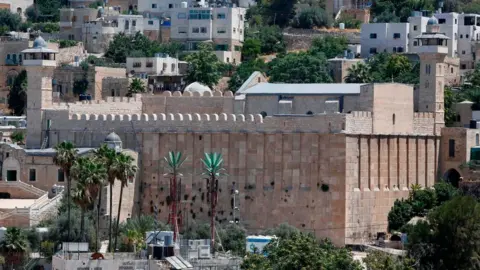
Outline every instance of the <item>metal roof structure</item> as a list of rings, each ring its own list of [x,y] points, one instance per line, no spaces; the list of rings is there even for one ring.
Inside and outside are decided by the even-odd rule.
[[[314,84],[296,84],[274,83],[260,83],[242,92],[242,94],[251,95],[279,95],[283,94],[298,95],[356,95],[360,94],[361,85],[362,86],[367,84],[340,84],[336,83]]]
[[[172,257],[167,257],[165,258],[167,262],[171,264],[173,269],[179,270],[186,269],[193,269],[193,266],[188,262],[182,258],[178,256],[170,256]]]
[[[46,149],[25,149],[25,152],[27,156],[51,156],[53,157],[55,155],[56,151],[54,148],[48,148]],[[78,155],[83,155],[88,153],[94,150],[96,148],[77,148],[78,152]]]

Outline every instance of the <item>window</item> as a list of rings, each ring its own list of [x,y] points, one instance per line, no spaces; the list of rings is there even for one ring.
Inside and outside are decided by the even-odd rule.
[[[461,33],[460,38],[463,38],[463,34],[462,35]]]
[[[225,34],[226,32],[226,28],[224,27],[221,27],[217,28],[217,33],[220,34]]]
[[[162,66],[162,70],[164,70],[164,72],[167,68],[167,63],[163,63]]]
[[[153,62],[147,62],[146,65],[147,68],[152,68],[153,66]]]
[[[148,23],[148,25],[153,25],[155,23],[151,20],[149,20]]]
[[[480,144],[480,135],[478,134],[476,134],[476,146],[479,146]]]
[[[461,64],[461,68],[462,70],[466,69],[466,64]]]
[[[393,36],[394,39],[399,39],[401,37],[400,33],[394,33]]]
[[[370,54],[376,54],[377,52],[377,48],[370,48],[369,51]]]
[[[240,16],[240,21],[243,21],[243,15],[242,14],[238,15]]]
[[[132,27],[135,27],[136,25],[136,20],[132,20]]]
[[[438,20],[439,24],[445,24],[446,23],[446,19],[442,18]]]
[[[197,27],[193,27],[192,29],[192,33],[199,33],[199,28]]]
[[[398,47],[397,50],[397,52],[402,53],[404,51],[403,47]]]
[[[207,28],[205,27],[201,27],[200,30],[201,33],[207,33]]]
[[[235,45],[234,48],[235,51],[241,51],[242,47],[241,49],[241,46]]]
[[[60,182],[64,182],[65,178],[64,180],[64,173],[63,169],[58,169],[57,174],[57,181]]]
[[[395,47],[393,47],[393,52],[396,53],[397,52],[397,48]]]
[[[180,19],[186,19],[187,18],[186,13],[178,13],[177,18]]]
[[[157,8],[157,4],[152,4],[152,9],[156,9]]]
[[[454,73],[454,70],[452,66],[451,69],[451,73]]]
[[[72,18],[72,22],[76,22],[76,16],[73,16]]]
[[[211,10],[190,10],[189,13],[189,19],[192,20],[208,20],[212,19]]]
[[[215,50],[218,51],[228,51],[228,45],[226,44],[218,44],[216,45],[215,46]]]
[[[10,181],[17,181],[17,170],[7,170],[6,175],[7,179],[5,180]]]
[[[175,72],[176,68],[176,65],[172,63],[171,66],[171,71],[174,72]]]
[[[142,66],[141,62],[134,62],[133,65],[134,68],[140,68]]]
[[[181,33],[186,34],[187,32],[187,28],[185,27],[179,27],[178,29],[178,33]]]
[[[377,38],[377,34],[375,33],[371,33],[370,35],[370,39],[376,39]]]
[[[268,114],[264,111],[263,111],[259,114],[261,114],[264,119],[267,115]]]
[[[467,35],[466,33],[466,39],[470,38],[469,37],[468,33]]]
[[[228,63],[230,62],[230,58],[228,56],[226,59],[227,64]]]
[[[173,4],[169,4],[168,7],[169,8],[173,8]]]
[[[307,110],[306,115],[313,115],[313,112],[312,111],[308,111]]]
[[[463,50],[462,53],[464,56],[466,52]]]
[[[457,24],[457,19],[455,19],[455,24]]]
[[[32,167],[29,171],[29,181],[36,181],[36,169],[32,169]]]
[[[414,32],[415,31],[417,31],[417,26],[415,24],[413,27]]]
[[[226,17],[225,13],[218,13],[217,15],[217,19],[226,19]]]
[[[426,64],[425,67],[425,72],[426,74],[430,74],[431,72],[431,66],[428,64]]]
[[[236,28],[234,26],[233,31],[234,35],[236,32]]]
[[[451,139],[449,141],[449,157],[455,157],[455,140]]]
[[[396,117],[396,116],[394,113],[392,116],[392,124],[395,125]]]

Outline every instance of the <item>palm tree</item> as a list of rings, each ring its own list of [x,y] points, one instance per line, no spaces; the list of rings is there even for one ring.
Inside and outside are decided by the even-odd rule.
[[[372,81],[371,72],[369,65],[366,64],[361,62],[359,62],[349,68],[348,69],[348,74],[345,78],[345,82],[348,83],[369,83]]]
[[[177,206],[177,204],[181,195],[178,189],[177,177],[181,177],[180,169],[182,165],[186,159],[182,159],[182,152],[176,152],[170,151],[167,157],[163,157],[167,163],[169,171],[168,175],[170,176],[170,198],[171,200],[169,218],[169,222],[173,228],[174,232],[173,240],[175,241],[177,240],[178,232]]]
[[[207,188],[209,196],[210,203],[211,223],[211,230],[212,252],[216,251],[215,250],[215,228],[216,208],[218,196],[218,180],[221,176],[225,175],[225,168],[222,167],[223,159],[221,153],[204,153],[205,157],[202,161],[204,165],[204,172],[201,174],[206,177],[207,183]]]
[[[115,149],[110,148],[104,143],[95,153],[98,158],[103,164],[106,170],[107,176],[107,180],[109,184],[110,188],[110,197],[109,203],[110,207],[109,226],[109,238],[108,251],[111,251],[112,225],[112,217],[113,199],[112,201],[113,195],[113,186],[115,182],[116,174],[114,170],[113,164],[117,155]],[[100,192],[98,206],[98,220],[100,217],[101,194],[101,190]],[[97,224],[97,230],[99,230],[99,224]],[[103,184],[101,187],[103,188]]]
[[[116,232],[114,242],[114,251],[116,250],[117,244],[117,240],[119,232],[119,225],[121,210],[123,191],[124,187],[128,186],[128,181],[134,177],[138,167],[134,163],[134,159],[130,156],[126,154],[120,153],[116,157],[113,165],[113,169],[116,173],[116,178],[121,182],[120,191],[118,211],[117,217]]]
[[[81,237],[84,242],[86,241],[86,237],[84,231],[85,217],[85,213],[89,206],[91,205],[92,201],[92,197],[90,196],[88,188],[85,182],[85,179],[77,179],[77,183],[75,188],[72,191],[72,200],[76,205],[80,207],[81,211],[81,218],[80,233]]]
[[[13,264],[18,262],[21,254],[27,251],[28,246],[27,237],[20,228],[13,227],[9,227],[6,232],[4,236],[4,240],[0,244],[1,249],[8,254],[7,259],[12,265],[13,270]]]
[[[144,93],[146,92],[146,88],[142,80],[138,78],[134,78],[130,83],[128,92],[127,93],[127,97],[131,97],[135,94],[140,93]]]
[[[70,209],[71,211],[70,203],[71,181],[70,177],[71,169],[78,155],[78,151],[75,146],[72,142],[64,141],[53,148],[56,150],[56,153],[53,160],[55,164],[61,168],[64,174],[67,181],[67,199],[68,205],[67,210],[68,222],[67,237],[70,242]]]

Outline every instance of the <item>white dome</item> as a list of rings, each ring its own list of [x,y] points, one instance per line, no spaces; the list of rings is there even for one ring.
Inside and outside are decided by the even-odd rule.
[[[185,88],[185,91],[192,92],[197,92],[203,94],[204,92],[208,92],[212,93],[212,91],[209,87],[204,85],[197,82],[194,82],[190,84]]]

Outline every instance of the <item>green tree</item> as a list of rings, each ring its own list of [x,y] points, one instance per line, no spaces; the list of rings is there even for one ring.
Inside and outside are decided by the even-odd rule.
[[[440,205],[452,199],[460,193],[459,190],[449,183],[444,181],[441,181],[436,183],[433,187],[434,190],[436,194],[437,204]]]
[[[146,88],[144,83],[141,79],[137,78],[133,78],[131,82],[130,83],[128,91],[126,95],[127,97],[131,97],[138,93],[144,93],[146,92]]]
[[[270,262],[265,258],[263,254],[248,254],[246,258],[247,259],[244,259],[240,267],[243,270],[272,270],[272,267],[270,266]]]
[[[8,106],[12,113],[17,116],[24,115],[25,110],[26,106],[27,96],[27,75],[26,71],[22,71],[14,80],[9,92],[8,99]]]
[[[360,263],[354,260],[352,256],[348,250],[344,248],[335,248],[332,243],[327,240],[318,241],[313,235],[299,232],[293,234],[288,238],[275,240],[268,244],[264,249],[268,254],[267,258],[253,255],[248,255],[241,265],[241,269],[254,269],[251,265],[263,267],[258,269],[276,269],[280,270],[301,269],[317,269],[334,270],[339,269],[354,270],[358,270],[362,269]]]
[[[41,253],[43,257],[47,258],[48,261],[51,261],[53,256],[55,252],[55,245],[53,242],[49,241],[43,241],[42,243],[41,241],[40,253]]]
[[[110,189],[110,194],[109,203],[110,207],[109,220],[109,240],[108,249],[111,253],[112,243],[112,221],[113,217],[112,213],[113,209],[113,188],[117,174],[114,166],[117,153],[115,149],[110,148],[104,143],[100,148],[96,150],[95,154],[98,159],[104,164],[106,170],[107,176],[107,181],[109,185]],[[100,206],[101,196],[99,198],[99,203],[98,207]],[[100,212],[98,210],[98,215]]]
[[[457,92],[453,91],[451,87],[445,87],[444,92],[444,99],[445,117],[445,125],[450,128],[457,119],[457,115],[453,107],[455,103],[462,101],[460,96]],[[480,91],[479,94],[480,96]]]
[[[267,70],[267,66],[262,59],[256,59],[249,61],[243,62],[236,68],[235,72],[232,76],[228,82],[228,87],[232,92],[236,92],[242,85],[250,76],[253,72],[257,71],[264,72]]]
[[[268,64],[269,70],[267,73],[270,78],[270,82],[293,83],[328,83],[333,82],[329,72],[327,59],[320,53],[314,54],[303,52],[299,53],[289,53],[282,57],[278,57],[276,58]]]
[[[283,33],[281,28],[277,26],[261,26],[257,27],[253,27],[246,29],[245,36],[245,40],[252,39],[259,40],[261,44],[261,54],[281,53],[286,51],[286,45],[284,40]]]
[[[188,227],[182,234],[185,239],[210,239],[211,237],[210,227],[209,224],[205,223],[198,224],[194,223],[194,224]]]
[[[283,28],[289,25],[295,16],[295,7],[296,1],[288,0],[259,0],[249,13],[246,19],[253,20],[257,24],[261,24],[276,25]]]
[[[389,0],[381,0],[377,1],[374,1],[371,8],[371,12],[375,22],[407,22],[409,16],[411,16],[411,12],[417,10],[428,10],[433,11],[435,8],[436,2],[432,0],[401,0],[397,1]]]
[[[480,266],[479,260],[480,248],[480,225],[478,221],[480,217],[480,205],[473,197],[467,196],[456,197],[435,209],[427,217],[428,222],[422,222],[414,226],[410,232],[409,235],[407,248],[410,256],[416,260],[416,262],[423,266],[431,266],[435,269],[478,269]]]
[[[214,52],[211,44],[203,43],[198,44],[198,51],[187,56],[186,60],[189,64],[186,79],[189,83],[197,82],[207,86],[212,89],[214,85],[216,85],[222,76],[223,64],[219,61]]]
[[[173,227],[174,233],[174,241],[176,241],[178,236],[178,222],[177,215],[179,214],[179,210],[177,208],[179,201],[180,194],[181,190],[179,188],[177,180],[181,175],[181,168],[186,159],[182,157],[182,152],[176,152],[170,151],[164,159],[167,165],[168,173],[170,180],[170,196],[169,194],[170,202],[170,206],[172,210],[169,222]]]
[[[14,131],[10,136],[11,140],[16,143],[19,144],[23,144],[25,139],[25,135],[24,132],[20,131]]]
[[[323,9],[319,8],[307,8],[309,9],[302,10],[299,15],[295,18],[295,21],[294,26],[298,28],[311,29],[315,27],[327,27],[331,26],[332,22],[331,19]]]
[[[365,64],[366,63],[359,62],[354,65],[348,68],[348,74],[345,78],[345,82],[348,83],[368,83],[372,82],[372,78],[370,72],[370,66]]]
[[[221,241],[222,246],[225,251],[231,251],[233,255],[241,256],[245,255],[245,248],[246,230],[242,227],[236,224],[228,224],[219,229],[219,233]]]
[[[344,51],[347,50],[348,45],[348,41],[346,37],[342,36],[336,37],[330,36],[320,38],[313,38],[312,43],[310,50],[313,52],[320,52],[324,54],[326,58],[330,59],[335,57],[339,55],[343,55]]]
[[[34,5],[29,7],[24,11],[29,21],[36,22],[58,22],[60,13],[59,10],[62,6],[67,6],[65,5],[69,2],[66,0],[61,1],[57,0],[37,0]]]
[[[287,239],[291,237],[295,234],[300,233],[300,230],[295,227],[290,225],[287,223],[282,223],[276,227],[265,230],[262,234],[267,235],[274,235],[279,238],[282,239]]]
[[[83,237],[83,242],[86,239],[84,230],[85,218],[85,213],[92,202],[92,199],[89,193],[89,191],[85,183],[85,180],[80,178],[81,179],[77,179],[76,187],[72,190],[72,199],[75,204],[81,209],[81,218],[80,216],[81,222],[80,235],[84,236]]]
[[[404,74],[408,72],[412,69],[412,66],[407,57],[397,54],[392,54],[388,59],[387,63],[386,64],[385,76],[388,78],[392,78],[392,82],[394,79],[399,74]]]
[[[225,175],[225,169],[223,166],[223,158],[221,153],[204,153],[204,158],[201,160],[204,166],[202,174],[207,181],[207,187],[210,205],[210,224],[212,248],[214,252],[215,244],[215,240],[216,232],[215,228],[216,216],[216,208],[218,199],[219,179]]]
[[[75,80],[73,84],[73,93],[77,96],[86,94],[88,87],[88,81],[86,78],[82,78],[84,79]]]
[[[242,50],[242,57],[243,61],[247,61],[255,59],[261,53],[261,49],[262,45],[260,40],[256,39],[248,38],[250,39],[246,39],[243,45]]]
[[[419,65],[412,65],[406,56],[398,54],[379,53],[372,57],[367,61],[367,64],[370,68],[372,78],[374,82],[392,82],[414,84],[419,84]]]
[[[403,258],[391,255],[385,252],[379,251],[374,251],[368,253],[367,257],[363,260],[368,270],[415,270],[414,263],[412,259],[407,258]]]
[[[117,247],[117,240],[119,232],[119,226],[121,210],[122,201],[123,195],[123,191],[124,187],[128,186],[128,182],[135,177],[136,171],[137,171],[137,167],[134,163],[135,160],[129,155],[123,153],[119,153],[116,157],[113,165],[113,169],[116,173],[116,177],[120,182],[120,192],[118,208],[116,229],[117,228],[115,240],[114,245],[114,251]]]
[[[21,23],[21,18],[19,14],[17,14],[11,13],[9,9],[0,9],[0,25],[4,27],[8,31],[16,31],[18,30]]]
[[[28,249],[28,244],[26,236],[23,231],[19,228],[13,227],[9,227],[6,231],[2,242],[0,242],[0,249],[7,255],[6,260],[6,264],[11,265],[11,269],[13,269],[13,265],[17,265],[21,263],[21,259],[26,253]]]
[[[75,146],[72,142],[65,141],[53,147],[56,152],[53,161],[58,166],[62,169],[67,182],[67,201],[70,201],[71,189],[71,184],[72,180],[70,176],[71,176],[71,169],[78,155],[78,151]],[[68,235],[68,240],[70,240],[70,210],[71,208],[69,204],[68,211]]]

